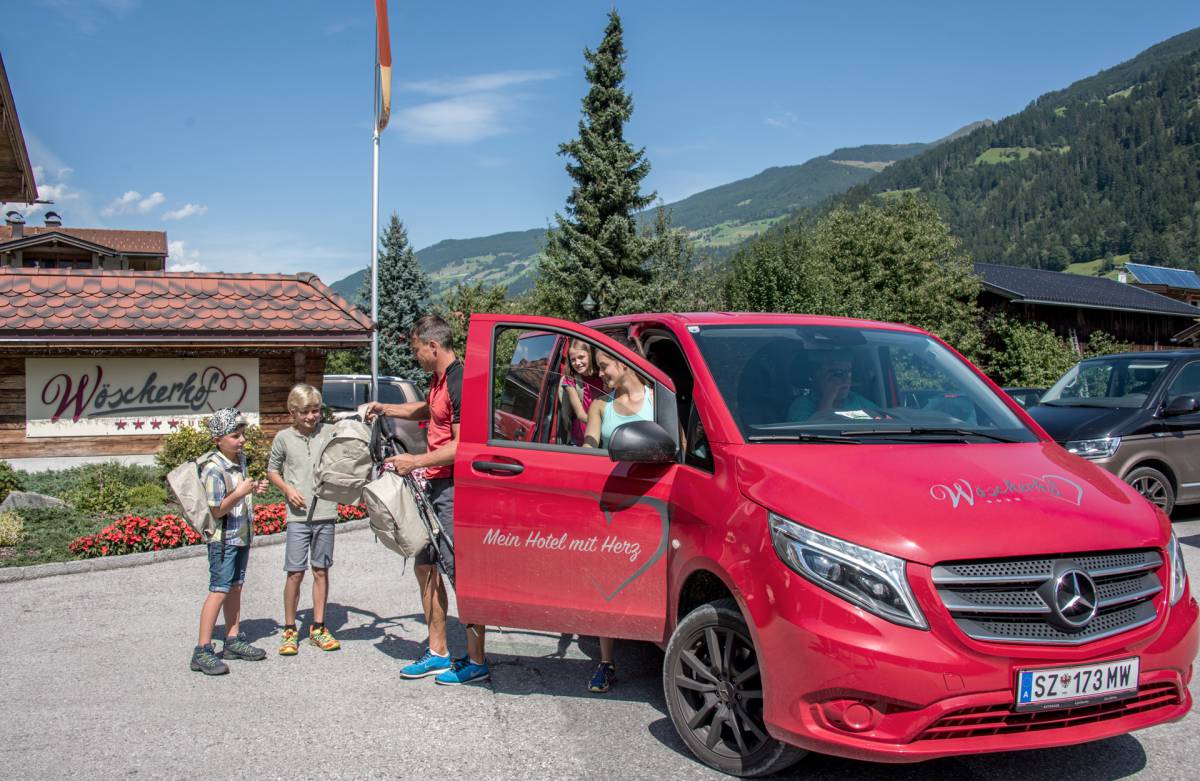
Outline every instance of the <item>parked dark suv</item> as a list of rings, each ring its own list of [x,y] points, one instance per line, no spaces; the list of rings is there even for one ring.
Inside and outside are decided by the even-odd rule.
[[[1083,360],[1070,370],[1028,412],[1067,450],[1093,461],[1126,481],[1169,514],[1176,504],[1200,503],[1200,349],[1117,354]]]
[[[338,417],[352,413],[361,405],[373,400],[370,393],[370,375],[324,375],[322,392],[324,404]],[[384,417],[384,425],[390,427],[392,436],[402,444],[408,453],[424,453],[427,449],[426,435],[423,423]],[[424,394],[412,381],[398,377],[379,376],[379,400],[384,403],[394,404],[425,400]]]

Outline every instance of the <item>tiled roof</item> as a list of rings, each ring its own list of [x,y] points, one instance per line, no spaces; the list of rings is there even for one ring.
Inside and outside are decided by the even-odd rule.
[[[283,275],[0,268],[0,341],[106,337],[177,340],[235,339],[276,341],[289,338],[341,339],[356,342],[368,340],[372,321],[311,274]]]
[[[56,232],[75,237],[92,243],[111,248],[119,253],[167,255],[167,234],[163,231],[142,231],[40,226],[25,226],[23,230],[23,240],[45,233]],[[12,226],[5,224],[0,226],[0,249],[5,242],[13,241]]]
[[[1139,312],[1172,316],[1200,317],[1200,308],[1134,286],[1103,278],[1026,268],[975,262],[974,269],[988,290],[1013,301],[1063,306]]]

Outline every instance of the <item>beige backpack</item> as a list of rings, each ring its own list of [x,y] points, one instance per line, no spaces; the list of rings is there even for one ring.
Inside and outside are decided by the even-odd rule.
[[[357,504],[361,499],[363,488],[371,478],[373,463],[371,448],[371,429],[357,418],[347,418],[334,423],[331,434],[324,444],[317,458],[315,492],[318,497],[342,504]]]
[[[430,543],[430,536],[412,491],[403,478],[391,471],[383,471],[377,479],[367,484],[361,492],[366,506],[370,526],[377,540],[393,551],[407,558],[416,555]]]
[[[184,462],[167,474],[167,482],[182,508],[183,518],[192,529],[199,533],[206,544],[221,539],[222,525],[213,517],[201,476],[204,466],[216,455],[216,451],[212,450],[197,459]],[[227,490],[232,490],[232,486],[227,486]]]

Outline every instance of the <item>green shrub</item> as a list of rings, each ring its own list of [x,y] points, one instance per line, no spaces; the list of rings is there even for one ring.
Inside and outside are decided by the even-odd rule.
[[[186,461],[198,458],[216,447],[203,422],[197,427],[183,427],[176,431],[163,437],[160,447],[155,456],[155,461],[163,477],[173,469]],[[270,445],[259,426],[248,426],[246,430],[245,450],[249,475],[256,480],[265,478]]]
[[[94,515],[114,515],[126,512],[131,508],[131,487],[122,480],[123,475],[117,470],[108,469],[109,464],[86,465],[77,486],[68,496],[68,501],[80,511]]]
[[[128,499],[131,510],[136,512],[160,508],[167,504],[169,497],[168,491],[162,485],[154,483],[145,483],[134,487],[128,490]]]
[[[13,511],[6,511],[0,514],[0,547],[12,547],[18,545],[24,536],[24,522],[21,516]]]
[[[24,522],[24,537],[16,547],[15,556],[0,559],[0,566],[8,567],[33,565],[54,561],[64,561],[73,558],[68,551],[68,544],[77,537],[95,530],[97,523],[93,517],[69,507],[35,509],[31,508],[23,509],[20,514]]]
[[[122,464],[116,461],[110,461],[99,464],[90,464],[73,467],[68,469],[29,473],[24,472],[20,473],[27,490],[71,501],[71,497],[96,470],[103,470],[108,478],[130,487],[160,480],[157,467],[149,465],[132,465]]]
[[[0,459],[0,501],[3,501],[11,491],[15,491],[24,490],[24,482],[20,473],[13,469],[10,463]]]

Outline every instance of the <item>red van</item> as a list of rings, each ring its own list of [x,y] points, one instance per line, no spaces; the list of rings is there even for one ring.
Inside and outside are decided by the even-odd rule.
[[[945,343],[914,327],[839,318],[715,313],[626,316],[583,325],[545,318],[479,314],[471,318],[456,473],[457,604],[464,622],[654,641],[666,647],[663,681],[670,716],[683,740],[702,762],[747,777],[781,770],[810,751],[875,761],[908,762],[959,754],[1048,747],[1100,739],[1183,717],[1192,705],[1187,687],[1197,649],[1197,608],[1168,518],[1115,476],[1057,446],[1017,404]],[[655,420],[622,425],[600,449],[574,445],[560,383],[569,340],[582,339],[635,369],[652,395]]]

